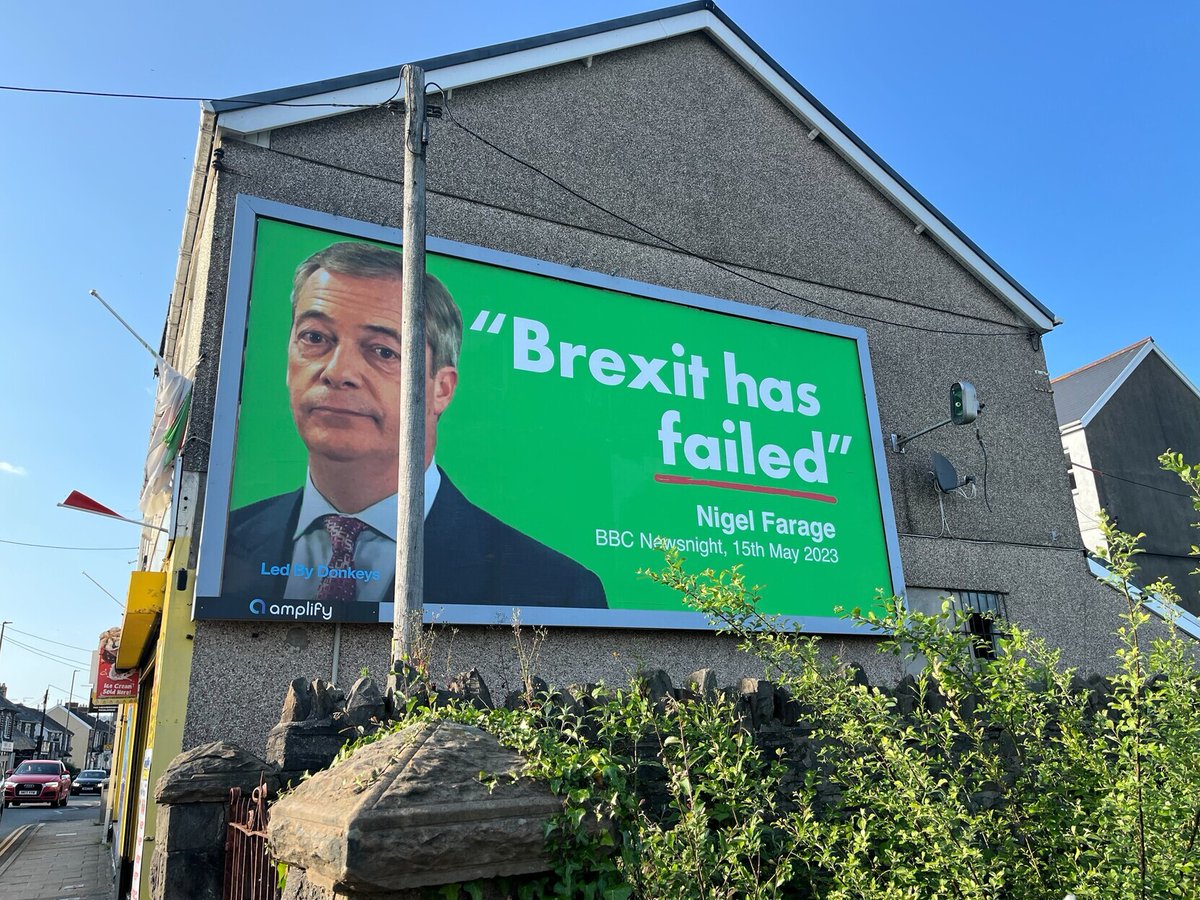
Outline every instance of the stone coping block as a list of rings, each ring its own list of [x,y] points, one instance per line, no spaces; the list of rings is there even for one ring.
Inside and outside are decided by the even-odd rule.
[[[545,824],[562,809],[562,802],[544,784],[519,776],[524,761],[518,753],[501,747],[495,737],[473,727],[447,722],[431,722],[409,727],[361,749],[341,763],[306,780],[272,806],[268,833],[273,857],[306,870],[309,878],[340,891],[382,892],[544,871],[550,867],[544,847]]]
[[[282,722],[273,727],[268,735],[266,747],[267,760],[280,772],[284,780],[294,780],[304,772],[314,772],[328,768],[346,743],[358,734],[345,730],[346,720],[339,724],[330,719]]]
[[[277,770],[274,766],[236,745],[224,742],[212,742],[194,748],[175,757],[156,784],[155,801],[160,804],[228,802],[231,787],[238,787],[248,793],[256,788],[264,776],[269,792],[278,788]]]

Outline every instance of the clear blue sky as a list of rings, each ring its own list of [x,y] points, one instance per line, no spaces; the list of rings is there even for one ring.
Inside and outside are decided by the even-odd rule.
[[[1195,309],[1200,197],[1195,162],[1200,116],[1200,5],[1169,5],[927,2],[757,3],[729,0],[721,6],[746,32],[1027,288],[1066,322],[1046,339],[1050,370],[1058,375],[1151,334],[1193,381],[1200,381],[1200,329]],[[65,699],[75,667],[77,685],[89,681],[87,662],[100,631],[119,622],[120,608],[80,573],[86,571],[115,595],[124,597],[138,529],[54,507],[72,489],[80,489],[125,514],[135,515],[152,406],[152,362],[86,292],[94,286],[154,345],[160,340],[176,259],[199,113],[197,103],[77,98],[0,92],[0,235],[7,342],[0,367],[7,389],[0,401],[0,541],[131,549],[87,552],[0,545],[0,619],[13,620],[0,653],[0,676],[13,700]],[[655,0],[505,4],[448,0],[438,4],[267,2],[240,4],[8,4],[0,44],[0,84],[218,97],[311,81],[595,22],[657,7]],[[28,647],[75,662],[51,661]]]

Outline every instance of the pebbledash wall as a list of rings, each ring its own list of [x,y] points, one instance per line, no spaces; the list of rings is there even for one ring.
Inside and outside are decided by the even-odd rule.
[[[574,198],[540,175],[489,148],[445,117],[430,121],[428,234],[717,298],[863,327],[867,331],[883,432],[911,432],[944,418],[949,384],[961,378],[975,383],[986,406],[979,423],[987,460],[972,428],[945,428],[886,458],[904,575],[913,604],[929,606],[946,590],[1001,593],[1009,616],[1063,649],[1065,664],[1107,671],[1121,601],[1087,572],[1065,472],[1041,338],[1053,320],[1043,309],[1023,314],[947,250],[921,223],[847,161],[837,142],[800,116],[704,27],[682,34],[455,88],[446,106],[456,122],[690,252],[679,252]],[[184,471],[206,475],[236,198],[239,193],[391,227],[401,226],[403,113],[388,109],[358,110],[244,134],[226,125],[228,106],[203,115],[191,211],[165,342],[172,363],[186,372],[199,360]],[[387,669],[390,629],[383,625],[342,625],[336,654],[334,625],[196,621],[183,750],[214,739],[234,740],[260,753],[291,679],[336,677],[347,688],[364,667],[379,676]],[[730,642],[705,632],[551,628],[541,648],[537,671],[550,682],[624,681],[639,667],[664,668],[678,681],[695,668],[715,667],[726,682],[761,669],[736,654]],[[495,692],[517,684],[517,660],[509,627],[461,626],[439,630],[432,655],[440,675],[475,666]],[[864,637],[830,637],[829,646],[882,682],[900,677],[899,664]],[[938,501],[929,469],[933,449],[982,482],[974,500],[953,493]],[[703,256],[815,302],[803,302],[724,271]],[[728,29],[728,20],[706,4],[688,4],[689,13]]]

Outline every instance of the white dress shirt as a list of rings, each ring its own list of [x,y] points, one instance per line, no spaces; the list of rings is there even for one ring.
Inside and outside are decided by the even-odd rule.
[[[371,580],[358,582],[356,600],[378,602],[391,600],[395,571],[397,511],[397,494],[392,495],[355,514],[341,513],[323,496],[313,483],[310,471],[307,477],[293,541],[291,568],[284,595],[287,600],[314,600],[321,580],[317,575],[317,567],[329,564],[332,553],[331,538],[321,522],[325,515],[346,515],[364,522],[367,526],[356,539],[354,550],[354,568],[377,573]],[[441,477],[435,461],[431,461],[424,475],[424,517],[428,516],[441,482]],[[306,577],[301,572],[301,568],[312,573]]]

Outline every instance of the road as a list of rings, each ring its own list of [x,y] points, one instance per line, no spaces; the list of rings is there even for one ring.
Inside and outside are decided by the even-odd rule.
[[[10,807],[4,810],[0,825],[0,867],[4,864],[38,823],[42,823],[45,829],[53,829],[57,832],[68,833],[79,827],[89,826],[98,819],[100,801],[96,795],[72,796],[66,808],[50,808],[44,805]]]

